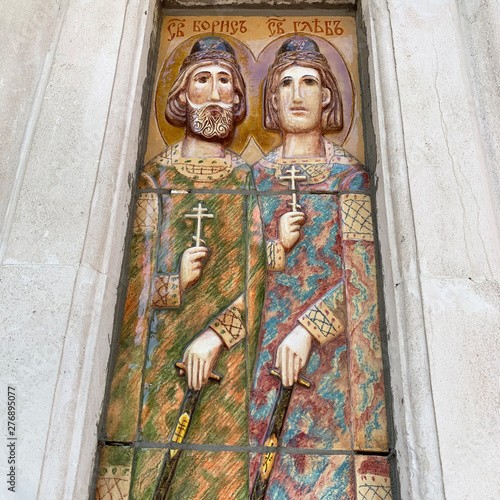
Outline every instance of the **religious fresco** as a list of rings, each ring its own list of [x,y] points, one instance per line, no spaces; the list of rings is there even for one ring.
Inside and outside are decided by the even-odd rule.
[[[391,499],[391,492],[374,243],[369,174],[365,168],[355,22],[353,17],[185,17],[164,18],[145,162],[140,174],[129,261],[127,294],[100,455],[96,499]]]

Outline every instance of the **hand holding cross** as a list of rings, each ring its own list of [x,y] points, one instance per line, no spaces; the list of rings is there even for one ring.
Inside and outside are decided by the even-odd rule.
[[[184,214],[183,218],[196,219],[196,234],[192,236],[195,242],[195,246],[187,249],[183,254],[181,260],[179,277],[181,290],[185,290],[196,283],[201,276],[203,265],[208,256],[208,248],[203,245],[204,241],[201,236],[202,234],[202,223],[204,218],[213,219],[215,215],[208,213],[208,208],[204,208],[200,202],[197,207],[192,208],[194,213]]]
[[[184,214],[183,217],[188,218],[197,219],[196,228],[196,235],[193,235],[193,239],[195,240],[195,247],[200,247],[200,242],[205,243],[201,237],[202,229],[202,219],[205,218],[213,219],[215,215],[208,213],[204,212],[208,212],[208,208],[203,207],[201,202],[199,202],[197,207],[193,207],[192,212],[195,213]]]
[[[305,180],[308,178],[302,174],[302,171],[292,164],[289,169],[284,171],[284,175],[277,176],[279,180],[290,181],[290,187],[292,191],[292,212],[296,212],[300,210],[300,206],[297,202],[297,198],[296,191],[298,186],[296,181]],[[303,175],[296,175],[301,174]]]
[[[279,222],[279,240],[286,252],[290,251],[300,238],[300,229],[305,221],[305,217],[304,213],[300,211],[300,206],[297,202],[297,197],[296,192],[298,181],[307,179],[295,165],[291,165],[288,170],[285,170],[285,174],[278,177],[279,180],[286,180],[290,181],[290,186],[292,190],[292,211],[281,216]]]

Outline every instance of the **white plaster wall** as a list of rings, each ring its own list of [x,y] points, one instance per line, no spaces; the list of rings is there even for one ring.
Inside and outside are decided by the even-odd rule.
[[[55,387],[76,273],[73,267],[31,266],[3,266],[0,270],[0,301],[2,305],[0,316],[0,327],[2,332],[1,367],[0,376],[2,397],[2,443],[0,457],[0,498],[36,499],[50,418]],[[16,448],[17,462],[17,486],[15,495],[7,491],[7,435],[6,404],[7,386],[13,386],[16,391],[16,430],[18,439]]]
[[[500,29],[500,0],[459,0],[461,22],[466,54],[465,62],[468,69],[468,77],[471,83],[478,124],[478,132],[483,143],[487,167],[490,172],[491,186],[494,191],[494,197],[497,201],[498,210],[500,210],[500,170],[498,166],[500,162],[500,122],[498,118],[498,111],[500,107]]]
[[[0,164],[0,236],[5,233],[9,218],[14,214],[6,212],[12,195],[19,189],[33,135],[33,126],[39,112],[51,65],[60,18],[61,0],[30,0],[21,2],[6,1],[1,3],[0,44],[0,126],[1,147]]]
[[[373,43],[371,56],[372,74],[377,84],[372,90],[379,155],[378,173],[379,179],[378,206],[384,268],[393,392],[402,495],[406,499],[495,499],[500,489],[495,457],[500,444],[499,394],[498,390],[500,357],[497,347],[500,330],[500,245],[498,228],[498,172],[492,160],[497,153],[498,125],[492,118],[498,114],[498,73],[494,74],[499,55],[495,48],[496,38],[488,39],[480,34],[498,32],[498,14],[489,2],[462,2],[462,14],[453,0],[399,0],[375,1],[363,2],[365,17]],[[471,16],[475,19],[474,34],[464,34],[463,25],[469,23]],[[488,79],[481,78],[491,71]]]
[[[4,3],[2,15],[7,20],[2,31],[10,43],[0,46],[2,65],[7,68],[0,93],[0,103],[5,102],[18,123],[15,138],[7,144],[2,169],[2,209],[7,209],[0,256],[2,349],[0,355],[0,385],[5,395],[9,384],[17,390],[17,489],[7,498],[30,499],[86,499],[97,442],[96,431],[104,392],[112,327],[133,176],[136,169],[143,91],[156,2],[147,0],[63,0],[43,7],[39,2]],[[0,448],[0,476],[7,478],[6,446]],[[6,478],[0,482],[0,499],[7,493]],[[2,416],[1,425],[7,430],[6,419]]]

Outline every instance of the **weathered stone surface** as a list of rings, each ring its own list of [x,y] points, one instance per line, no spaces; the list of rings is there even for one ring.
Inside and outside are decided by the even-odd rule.
[[[88,216],[81,254],[81,264],[78,269],[60,362],[58,382],[54,393],[53,416],[46,443],[44,466],[39,485],[39,498],[87,499],[93,469],[97,440],[97,424],[101,415],[109,358],[118,285],[120,276],[132,185],[136,169],[143,100],[143,86],[148,70],[148,58],[155,18],[155,0],[145,0],[133,3],[118,0],[113,3],[98,2],[99,9],[86,12],[87,5],[74,7],[73,19],[84,13],[99,30],[103,19],[110,17],[120,21],[120,28],[111,30],[116,49],[113,56],[113,77],[106,104],[107,115],[100,115],[99,126],[94,127],[100,134],[98,165],[94,173],[95,187],[85,206]],[[86,54],[91,61],[108,58],[92,48]],[[86,50],[85,42],[78,39],[82,52]],[[97,84],[93,90],[99,96],[100,88]]]
[[[61,19],[61,0],[33,0],[29,2],[14,3],[8,2],[2,5],[2,22],[0,26],[0,110],[0,135],[2,142],[0,161],[0,238],[4,236],[15,210],[17,194],[22,184],[26,162],[44,95],[55,47],[57,43],[57,29]],[[11,210],[6,213],[10,202]]]
[[[498,250],[498,230],[492,226],[491,198],[488,177],[483,175],[485,168],[483,145],[479,135],[468,76],[463,61],[463,46],[458,37],[460,28],[450,14],[450,5],[443,1],[416,8],[400,2],[392,2],[391,14],[394,20],[393,30],[399,80],[407,161],[415,224],[419,243],[419,267],[424,275],[473,277],[500,276],[500,254]],[[408,26],[420,28],[419,37],[415,36]]]
[[[30,500],[43,498],[78,499],[87,497],[97,442],[96,433],[105,385],[111,337],[133,174],[136,169],[143,83],[147,72],[147,59],[155,9],[154,1],[137,2],[132,6],[124,0],[90,2],[68,1],[37,6],[37,2],[5,7],[2,37],[2,85],[0,95],[3,110],[1,126],[10,126],[4,119],[10,115],[11,129],[2,136],[12,138],[3,144],[1,208],[10,200],[11,216],[4,238],[0,261],[0,294],[2,335],[1,372],[2,386],[14,385],[18,393],[19,442],[16,492],[11,498]],[[29,139],[24,144],[25,161],[19,168],[19,147],[24,134]],[[4,449],[1,470],[5,478],[7,462]]]
[[[267,8],[274,6],[284,6],[309,5],[316,7],[337,7],[341,6],[346,7],[351,7],[356,4],[356,0],[302,0],[298,2],[294,0],[274,0],[270,1],[266,0],[242,0],[238,2],[238,6],[244,5],[249,6],[257,6]],[[230,6],[234,8],[235,4],[234,0],[223,0],[215,2],[212,0],[162,0],[162,4],[165,8],[188,7],[211,7],[225,5]]]
[[[121,2],[81,4],[70,2],[59,38],[50,76],[27,164],[26,172],[8,241],[4,262],[10,264],[24,263],[62,265],[76,265],[80,260],[90,209],[91,198],[94,190],[114,77],[123,24],[123,6],[119,15],[118,7]]]
[[[69,314],[72,292],[75,283],[76,269],[71,267],[5,266],[0,269],[0,328],[2,332],[2,347],[0,351],[0,384],[7,395],[7,386],[14,386],[16,394],[16,430],[17,436],[16,459],[16,491],[12,498],[26,500],[36,500],[48,431],[51,419],[53,398],[56,385],[64,338],[62,334],[65,330]],[[5,479],[8,469],[6,446],[2,446],[0,457],[0,472]],[[5,481],[1,490],[4,498],[8,496]]]
[[[469,64],[469,53],[478,53],[478,39],[471,49],[464,38],[457,4],[449,0],[414,2],[391,0],[384,2],[363,2],[363,10],[371,38],[372,94],[374,101],[375,134],[378,140],[379,221],[384,269],[390,356],[402,497],[406,499],[433,498],[493,498],[499,486],[491,481],[496,475],[496,463],[491,458],[500,445],[498,437],[498,369],[500,358],[492,343],[499,333],[498,318],[500,274],[498,220],[498,202],[492,189],[492,169],[498,124],[490,126],[498,97],[494,84],[495,76],[489,76],[484,87]],[[465,9],[469,18],[477,19],[484,3],[470,2]],[[488,71],[488,57],[484,50],[475,66]],[[479,45],[498,55],[492,48],[494,38]],[[485,112],[486,121],[478,112],[480,99]],[[485,25],[494,26],[496,17],[492,14]]]
[[[500,429],[500,419],[498,415],[500,404],[498,368],[499,364],[498,345],[500,318],[500,286],[497,281],[486,279],[473,280],[466,278],[423,278],[422,285],[427,339],[436,419],[439,435],[439,443],[446,497],[459,500],[494,498],[500,489],[500,482],[495,457],[498,453]]]
[[[500,170],[498,166],[500,162],[500,123],[498,119],[498,111],[500,107],[500,29],[500,0],[483,1],[479,0],[463,0],[459,1],[464,47],[468,56],[464,60],[472,91],[480,135],[479,139],[483,143],[484,151],[484,160],[490,179],[490,185],[494,194],[493,199],[496,203],[496,211],[500,214]]]

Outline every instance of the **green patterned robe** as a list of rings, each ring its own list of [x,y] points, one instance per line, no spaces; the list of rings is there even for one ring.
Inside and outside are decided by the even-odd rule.
[[[248,445],[248,391],[258,335],[265,274],[260,218],[253,192],[251,170],[239,156],[228,151],[225,158],[182,158],[180,144],[175,144],[149,162],[141,173],[137,207],[130,253],[128,289],[118,354],[112,384],[106,427],[106,440],[119,443],[134,443],[135,452],[116,446],[105,447],[101,464],[97,498],[109,498],[109,487],[113,482],[111,471],[115,470],[123,491],[128,477],[130,495],[116,498],[151,499],[155,487],[161,462],[166,450],[155,448],[155,443],[168,444],[176,425],[178,413],[187,384],[174,367],[175,362],[181,360],[186,346],[210,325],[226,344],[215,368],[224,377],[221,384],[209,384],[203,391],[184,442],[200,444]],[[168,498],[200,498],[216,498],[219,490],[227,498],[246,498],[248,489],[247,456],[237,453],[212,453],[209,462],[207,452],[183,451]],[[181,295],[179,288],[179,266],[182,253],[193,244],[197,221],[183,217],[200,204],[215,218],[204,220],[202,237],[210,252],[198,282]]]

